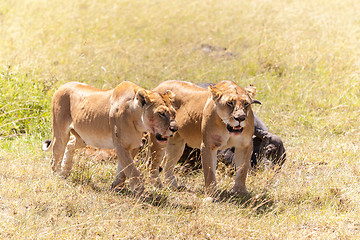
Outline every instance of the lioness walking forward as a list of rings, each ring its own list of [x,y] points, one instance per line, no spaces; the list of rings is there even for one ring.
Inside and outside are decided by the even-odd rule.
[[[69,174],[72,167],[72,160],[75,149],[89,145],[99,148],[106,148],[115,149],[118,159],[118,166],[117,175],[112,185],[113,188],[123,185],[126,178],[130,180],[130,188],[140,195],[144,189],[139,172],[133,163],[133,158],[142,143],[142,133],[147,131],[164,140],[175,132],[177,128],[174,120],[175,116],[175,111],[171,104],[174,94],[170,91],[166,91],[160,94],[155,92],[146,90],[130,82],[123,82],[115,88],[110,90],[101,90],[82,83],[70,82],[59,88],[54,94],[52,101],[52,117],[53,137],[51,142],[44,150],[54,149],[51,163],[52,171],[58,172],[65,177]]]
[[[235,163],[236,169],[235,184],[232,192],[241,193],[247,193],[245,183],[253,146],[252,139],[254,131],[254,116],[251,107],[251,103],[260,103],[253,99],[255,93],[255,89],[252,85],[244,89],[230,81],[223,81],[206,89],[202,88],[191,83],[180,81],[167,81],[162,83],[154,89],[155,92],[164,93],[170,89],[175,95],[174,102],[174,106],[177,110],[176,119],[178,130],[173,137],[170,137],[167,143],[162,144],[154,139],[155,135],[151,134],[152,142],[151,147],[152,159],[150,165],[150,171],[154,184],[161,185],[159,177],[159,166],[166,151],[166,159],[164,167],[165,179],[176,188],[178,185],[174,173],[174,167],[182,154],[186,143],[191,147],[201,149],[202,163],[204,174],[206,192],[211,195],[216,191],[216,179],[215,175],[217,160],[217,150],[231,147],[235,147]]]

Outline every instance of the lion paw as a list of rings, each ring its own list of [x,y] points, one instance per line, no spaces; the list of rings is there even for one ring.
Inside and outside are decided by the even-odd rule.
[[[235,195],[244,196],[248,195],[249,193],[246,188],[233,188],[231,192],[231,194]]]

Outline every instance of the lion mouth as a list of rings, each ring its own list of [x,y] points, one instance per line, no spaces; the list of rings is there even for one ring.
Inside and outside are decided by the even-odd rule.
[[[155,138],[160,142],[166,142],[168,140],[168,136],[164,136],[158,133],[156,133]]]
[[[243,131],[243,127],[239,126],[241,125],[235,126],[234,127],[229,125],[228,123],[227,125],[227,130],[230,132],[241,133]]]

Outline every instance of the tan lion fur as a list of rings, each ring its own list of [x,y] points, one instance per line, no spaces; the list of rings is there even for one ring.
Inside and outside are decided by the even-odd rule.
[[[168,91],[161,94],[146,90],[130,82],[123,82],[113,89],[109,90],[101,90],[82,83],[70,82],[60,87],[54,94],[52,101],[52,117],[53,137],[49,147],[53,149],[53,156],[51,162],[52,170],[65,177],[69,175],[72,165],[72,160],[75,149],[89,145],[99,148],[115,149],[118,159],[118,166],[117,175],[112,185],[113,188],[124,185],[125,178],[129,179],[130,187],[137,193],[141,193],[144,188],[139,172],[135,166],[133,160],[134,155],[141,145],[143,132],[147,131],[154,134],[158,134],[165,138],[173,133],[170,128],[175,126],[175,111],[170,103],[174,96],[172,92]]]
[[[217,150],[235,146],[235,163],[236,169],[235,184],[233,190],[236,193],[247,193],[245,183],[252,151],[252,138],[254,131],[254,118],[251,106],[255,92],[255,88],[251,85],[245,89],[230,81],[223,81],[206,89],[202,88],[191,83],[180,81],[167,81],[162,83],[153,90],[156,92],[163,93],[170,89],[175,94],[174,103],[174,107],[178,110],[175,119],[179,130],[168,140],[167,144],[160,143],[154,139],[154,135],[151,133],[151,142],[150,149],[152,154],[152,158],[150,162],[150,171],[153,182],[157,185],[162,185],[159,176],[159,166],[165,153],[166,153],[163,166],[166,181],[174,187],[178,187],[174,173],[174,167],[182,154],[186,143],[191,147],[201,149],[202,160],[205,182],[205,189],[208,194],[214,194],[216,190],[216,179],[215,175],[217,160]]]

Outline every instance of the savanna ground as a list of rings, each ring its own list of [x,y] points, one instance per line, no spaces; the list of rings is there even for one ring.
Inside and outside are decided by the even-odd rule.
[[[179,0],[167,1],[83,0],[79,1],[1,0],[0,6],[0,239],[9,239],[250,239],[360,239],[360,165],[359,160],[360,60],[360,2],[351,0],[308,0],[302,1],[288,0],[200,1]],[[186,80],[196,83],[232,80],[243,86],[253,83],[258,89],[257,98],[264,104],[254,109],[272,131],[283,139],[287,152],[287,160],[280,173],[265,169],[250,173],[246,183],[251,194],[244,198],[229,195],[220,202],[204,202],[202,171],[194,171],[189,174],[177,173],[180,181],[188,187],[189,191],[177,192],[166,189],[152,189],[145,166],[141,166],[147,188],[154,198],[147,201],[136,200],[128,190],[118,193],[108,192],[116,170],[116,161],[101,161],[78,154],[71,176],[65,180],[53,175],[50,170],[49,161],[51,155],[40,150],[42,141],[51,137],[50,104],[52,94],[63,83],[74,80],[88,83],[101,88],[112,88],[126,79],[150,89],[166,79]],[[234,179],[230,167],[218,165],[219,190],[230,192]],[[216,49],[202,48],[202,44],[209,44]]]

